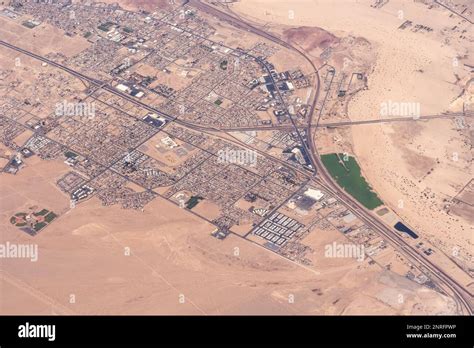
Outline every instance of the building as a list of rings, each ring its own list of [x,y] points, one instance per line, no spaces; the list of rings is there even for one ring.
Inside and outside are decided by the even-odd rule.
[[[325,194],[321,191],[316,189],[310,188],[308,188],[304,193],[304,195],[317,201],[319,201],[324,195]]]

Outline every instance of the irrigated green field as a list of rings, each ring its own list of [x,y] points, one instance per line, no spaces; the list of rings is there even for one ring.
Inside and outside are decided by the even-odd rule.
[[[373,192],[369,185],[361,174],[360,168],[353,156],[349,156],[341,163],[340,159],[344,158],[344,154],[339,154],[339,159],[337,154],[329,154],[321,156],[322,161],[325,166],[331,175],[342,188],[367,208],[371,210],[383,204],[375,192]]]

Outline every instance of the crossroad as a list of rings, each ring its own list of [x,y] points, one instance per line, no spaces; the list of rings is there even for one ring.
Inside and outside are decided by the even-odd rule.
[[[82,73],[4,41],[0,40],[0,45],[34,58],[64,71],[96,87],[107,91],[147,110],[162,116],[169,121],[173,121],[185,127],[207,133],[211,132],[215,133],[224,132],[262,130],[283,130],[296,132],[309,157],[314,170],[310,178],[313,182],[318,184],[337,197],[358,217],[366,224],[376,231],[393,245],[410,260],[435,278],[440,286],[455,299],[459,307],[460,312],[471,315],[473,314],[472,300],[473,294],[444,271],[428,259],[416,249],[410,245],[391,228],[384,223],[376,216],[338,186],[329,174],[322,163],[313,139],[313,130],[324,127],[338,127],[395,122],[409,122],[436,119],[463,117],[472,117],[472,113],[457,113],[434,115],[425,115],[418,118],[386,118],[350,121],[342,121],[312,124],[316,105],[319,100],[320,79],[318,70],[310,58],[303,52],[270,33],[260,29],[213,6],[198,0],[190,0],[188,4],[230,23],[236,27],[253,33],[295,52],[303,57],[312,67],[317,78],[315,88],[316,92],[309,113],[309,121],[307,125],[300,126],[290,117],[292,125],[282,125],[233,128],[219,128],[199,125],[181,120],[146,104],[127,94],[117,90],[108,83],[90,77]],[[264,156],[280,161],[271,156],[258,150]],[[239,145],[252,149],[246,144],[239,141]],[[301,134],[301,130],[306,130],[305,134],[306,138]],[[284,106],[284,100],[279,96]]]
[[[327,171],[315,147],[315,143],[312,139],[312,118],[314,114],[315,107],[319,97],[320,80],[318,70],[310,58],[303,52],[297,48],[267,32],[250,24],[200,0],[190,0],[189,4],[239,28],[253,33],[291,50],[301,55],[313,67],[313,72],[317,77],[316,94],[311,108],[309,114],[309,120],[306,133],[308,138],[306,144],[309,149],[308,154],[314,167],[316,176],[313,180],[324,187],[327,190],[342,200],[351,211],[365,223],[385,238],[410,260],[421,269],[429,272],[430,276],[436,279],[438,283],[446,292],[450,294],[456,302],[461,313],[472,315],[474,311],[472,303],[473,298],[473,294],[461,284],[454,279],[446,272],[429,260],[416,249],[409,244],[392,229],[364,207],[356,200],[339,187]],[[298,132],[298,128],[294,124],[294,131]]]

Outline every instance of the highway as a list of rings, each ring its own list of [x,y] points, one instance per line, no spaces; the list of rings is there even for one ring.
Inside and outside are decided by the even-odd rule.
[[[460,13],[451,8],[440,1],[438,0],[434,0],[434,2],[438,4],[454,14],[460,17],[465,20],[471,24],[474,24],[473,21],[468,18],[464,16]]]
[[[310,128],[332,128],[350,126],[384,123],[401,122],[413,122],[430,120],[435,119],[449,119],[463,117],[471,117],[474,115],[467,113],[445,113],[447,114],[431,115],[424,115],[416,118],[412,117],[399,117],[375,119],[366,120],[350,121],[330,122],[315,124],[311,124]],[[222,131],[232,132],[241,131],[253,131],[278,130],[291,131],[295,127],[292,125],[271,125],[267,126],[236,127],[230,128],[218,128]],[[297,129],[308,129],[308,125],[297,125]]]
[[[301,51],[278,38],[213,7],[197,0],[190,0],[189,4],[230,23],[235,26],[263,37],[296,52],[306,59],[312,66],[317,77],[316,93],[309,114],[309,121],[307,127],[306,140],[300,135],[300,127],[292,120],[292,128],[299,136],[303,146],[306,150],[315,171],[312,180],[342,200],[354,214],[398,248],[397,249],[414,263],[428,272],[439,281],[441,287],[457,301],[462,312],[472,315],[473,311],[471,302],[473,295],[460,284],[411,246],[390,227],[386,225],[338,186],[326,170],[315,147],[312,137],[312,130],[318,128],[312,124],[316,104],[319,99],[319,73],[313,62]],[[8,43],[0,40],[0,45],[4,46],[63,70],[98,87],[138,105],[151,112],[156,113],[185,127],[204,132],[220,132],[224,129],[202,126],[183,121],[149,106],[127,94],[118,91],[113,87],[102,81],[94,79],[72,69]],[[355,124],[340,124],[346,122],[339,122],[329,126],[341,126]],[[383,122],[383,120],[371,120],[377,123]],[[250,148],[245,143],[239,142],[243,146]],[[424,116],[434,118],[440,115]],[[267,157],[275,158],[266,154],[261,154]]]
[[[74,76],[95,86],[99,89],[103,89],[119,97],[126,99],[136,105],[138,105],[151,112],[162,116],[169,121],[174,121],[179,124],[193,129],[206,131],[218,129],[211,127],[205,127],[180,120],[175,117],[150,106],[138,100],[130,95],[117,90],[106,82],[95,79],[81,73],[66,66],[60,64],[34,53],[23,49],[17,46],[8,43],[0,39],[0,45],[9,48],[33,58],[65,71]]]
[[[200,10],[208,13],[239,28],[253,33],[291,50],[301,55],[312,67],[317,78],[316,92],[314,100],[310,110],[307,131],[307,146],[309,150],[308,154],[315,169],[318,177],[313,180],[339,198],[349,207],[351,211],[365,223],[376,231],[395,246],[404,255],[420,268],[430,273],[431,278],[436,278],[440,287],[456,301],[460,314],[464,314],[473,315],[474,311],[472,303],[473,298],[473,294],[444,271],[434,264],[426,257],[409,244],[389,226],[386,225],[351,196],[341,189],[326,170],[315,147],[315,143],[312,138],[312,119],[314,115],[315,107],[318,101],[320,89],[320,80],[318,70],[310,58],[303,52],[295,47],[275,36],[258,28],[215,7],[198,0],[190,0],[188,4]],[[295,126],[295,131],[299,132]]]

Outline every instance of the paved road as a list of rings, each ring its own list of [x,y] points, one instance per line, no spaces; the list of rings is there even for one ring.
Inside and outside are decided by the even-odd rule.
[[[401,117],[387,118],[353,121],[328,122],[316,124],[311,124],[311,128],[334,128],[338,127],[351,126],[382,123],[403,122],[413,122],[430,120],[435,119],[454,119],[462,117],[473,117],[474,115],[469,113],[445,113],[447,114],[431,115],[425,115],[417,118],[409,117]],[[282,130],[291,131],[295,127],[292,125],[287,125],[283,124],[281,125],[259,126],[242,127],[218,128],[222,131],[242,131],[275,130]],[[298,125],[297,128],[302,129],[307,129],[309,125]]]
[[[472,20],[466,17],[460,13],[438,0],[434,0],[436,1],[434,2],[445,8],[449,11],[458,16],[469,22],[470,24],[474,24]]]
[[[341,199],[353,212],[357,216],[369,226],[386,238],[411,260],[421,268],[429,272],[432,278],[436,278],[440,284],[447,293],[451,292],[453,298],[456,302],[461,313],[466,313],[472,315],[474,311],[471,301],[473,300],[473,294],[440,268],[434,264],[416,249],[410,245],[401,237],[391,227],[386,225],[351,196],[339,187],[327,171],[323,164],[311,138],[312,118],[319,96],[320,80],[318,70],[308,56],[296,48],[278,38],[273,35],[203,2],[198,0],[190,0],[189,4],[222,20],[226,21],[239,28],[248,31],[272,41],[300,54],[312,67],[317,77],[316,94],[309,115],[308,130],[307,134],[308,138],[309,155],[317,170],[318,176],[315,180],[326,189]],[[296,127],[294,131],[299,131]]]
[[[313,180],[341,199],[359,218],[394,244],[398,246],[403,253],[422,266],[440,281],[444,287],[450,290],[463,309],[469,314],[473,313],[469,300],[473,295],[430,261],[420,254],[388,226],[384,224],[338,186],[332,179],[322,164],[311,137],[305,142],[296,125],[293,121],[293,128],[299,135],[303,146],[307,148],[307,152],[319,176]],[[77,77],[120,97],[125,99],[150,111],[161,115],[170,121],[173,121],[186,127],[207,133],[211,131],[220,132],[217,128],[200,126],[183,121],[149,106],[127,94],[120,92],[102,81],[91,78],[79,72],[8,43],[0,40],[0,45],[7,47],[61,69]],[[231,21],[236,26],[253,32],[285,47],[298,52],[313,66],[315,74],[318,78],[315,97],[309,115],[313,115],[319,95],[319,75],[317,69],[308,57],[302,52],[272,35],[252,26],[241,21],[211,6],[195,0],[191,0],[190,5],[199,7],[202,11],[211,13],[222,19]],[[311,129],[312,125],[310,120],[307,129]],[[248,145],[238,142],[247,148]],[[271,157],[267,153],[265,157]],[[306,133],[310,135],[311,131]]]

